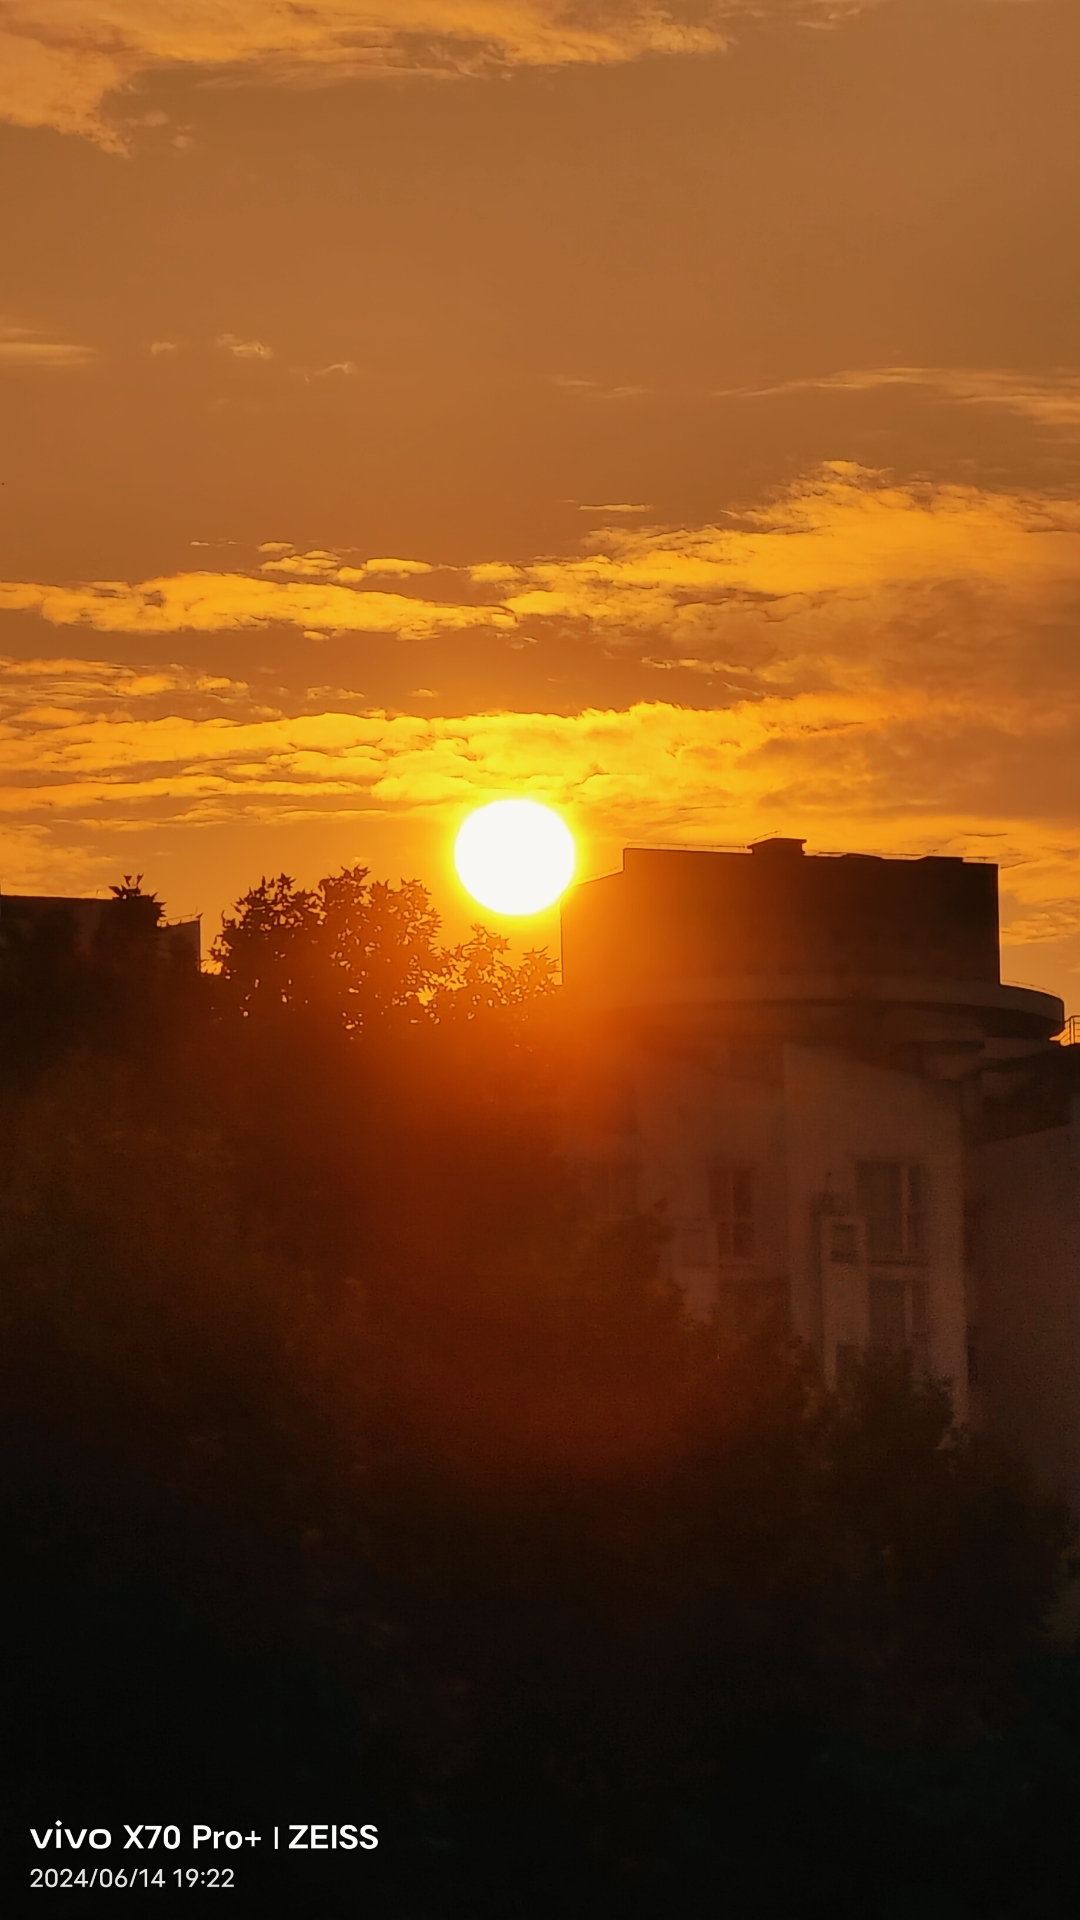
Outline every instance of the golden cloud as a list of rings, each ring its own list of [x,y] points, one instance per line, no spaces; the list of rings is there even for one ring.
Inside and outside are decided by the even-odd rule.
[[[949,698],[915,687],[834,688],[737,700],[724,710],[706,710],[657,701],[575,714],[495,712],[456,717],[334,711],[294,716],[242,708],[181,711],[179,669],[171,691],[162,673],[56,661],[19,665],[22,696],[0,723],[0,817],[14,830],[92,826],[96,849],[107,835],[155,823],[201,827],[396,818],[456,818],[471,805],[508,794],[536,796],[562,808],[589,845],[626,843],[739,844],[781,827],[807,833],[816,848],[914,854],[931,851],[989,855],[1008,869],[1013,945],[1052,939],[1080,930],[1080,816],[1073,775],[1080,743],[1080,697],[1053,709],[1018,701],[1004,711],[989,687],[956,685]],[[131,711],[134,696],[166,696],[171,710],[140,718]]]
[[[98,582],[72,587],[0,582],[0,610],[32,611],[57,626],[81,626],[104,632],[158,635],[183,631],[224,632],[288,624],[319,637],[336,632],[394,634],[407,639],[482,625],[513,628],[516,617],[505,610],[425,601],[396,593],[359,591],[321,578],[322,568],[316,563],[311,581],[287,584],[235,573],[197,572],[154,578],[135,585],[122,582]]]
[[[701,55],[724,49],[731,20],[768,11],[825,22],[859,11],[874,0],[628,0],[310,0],[302,7],[289,0],[176,0],[148,5],[145,0],[7,0],[0,13],[0,117],[23,126],[45,126],[90,136],[109,148],[124,150],[124,128],[101,111],[106,96],[129,88],[147,70],[184,66],[277,83],[400,71],[452,74],[530,66],[623,62],[654,55]]]
[[[271,567],[290,556],[306,565],[282,578],[243,573],[188,573],[132,584],[0,586],[0,605],[34,611],[54,625],[157,638],[182,631],[233,632],[285,621],[302,631],[435,637],[489,623],[511,637],[545,621],[637,647],[654,666],[692,678],[694,705],[667,699],[569,714],[501,711],[457,717],[356,712],[357,697],[318,689],[327,711],[291,715],[259,706],[247,687],[152,664],[143,669],[69,659],[14,663],[0,677],[7,698],[0,730],[3,814],[15,824],[62,820],[225,822],[450,816],[484,798],[529,793],[563,806],[594,842],[738,843],[783,826],[836,850],[985,852],[1009,867],[1019,939],[1048,939],[1080,922],[1080,812],[1074,771],[1080,751],[1080,501],[955,487],[899,487],[848,466],[834,466],[729,523],[679,530],[608,528],[584,554],[512,568],[496,561],[438,573],[441,599],[423,599],[429,580],[381,559],[346,569],[333,552],[268,542]],[[397,591],[377,591],[367,583],[373,570],[398,575]]]
[[[97,356],[91,347],[79,343],[49,341],[42,338],[38,330],[20,325],[8,320],[0,320],[0,367],[59,369],[82,368],[93,363]]]
[[[1072,796],[1080,712],[1002,715],[974,690],[945,704],[920,690],[780,694],[713,712],[658,702],[570,715],[504,712],[451,717],[332,712],[291,717],[165,716],[142,720],[122,711],[81,717],[70,709],[46,716],[30,705],[0,729],[3,812],[12,822],[87,816],[88,811],[206,825],[231,820],[445,814],[506,793],[541,797],[562,807],[588,835],[692,844],[745,841],[794,820],[824,848],[988,852],[1014,869],[1010,881],[1030,907],[1029,937],[1046,937],[1047,881],[1060,925],[1068,888],[1080,870],[1080,813]],[[1050,761],[1057,766],[1058,795],[1040,784]],[[988,759],[1006,774],[993,788],[983,778]],[[1072,903],[1071,923],[1080,925],[1080,906]]]
[[[243,360],[260,360],[265,361],[273,358],[273,349],[257,339],[244,339],[231,333],[223,333],[216,337],[216,346],[229,352],[236,358]]]
[[[716,395],[721,398],[769,398],[810,391],[865,393],[892,387],[921,387],[954,404],[994,406],[1041,425],[1064,429],[1080,429],[1080,371],[1063,367],[1039,374],[1007,369],[978,369],[893,366],[845,370],[819,377],[790,380],[770,387],[730,389]]]
[[[133,583],[0,583],[0,608],[35,613],[53,625],[135,635],[252,630],[285,623],[316,639],[332,633],[427,638],[486,627],[509,636],[558,629],[638,649],[654,667],[681,665],[699,676],[754,673],[760,692],[879,680],[941,687],[953,672],[995,677],[999,694],[1033,633],[1074,618],[1080,597],[1080,499],[927,484],[900,486],[850,464],[832,463],[771,501],[720,524],[678,529],[607,527],[589,536],[587,552],[515,566],[490,560],[456,570],[413,558],[378,557],[353,565],[326,548],[297,552],[288,541],[265,541],[256,571],[191,571]],[[1059,684],[1048,655],[1041,663],[1044,687]],[[1059,639],[1056,656],[1064,663],[1069,648]],[[440,597],[426,597],[435,574]]]

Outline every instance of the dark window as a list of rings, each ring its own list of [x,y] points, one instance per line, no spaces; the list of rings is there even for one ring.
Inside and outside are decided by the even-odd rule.
[[[863,1162],[856,1167],[857,1209],[866,1222],[868,1260],[875,1261],[919,1258],[925,1253],[925,1174],[923,1168],[916,1164],[892,1162]]]
[[[829,1257],[832,1262],[844,1264],[856,1264],[858,1257],[857,1228],[853,1222],[839,1221],[829,1223]]]
[[[869,1325],[870,1345],[878,1350],[898,1355],[904,1352],[907,1342],[905,1302],[906,1288],[903,1280],[873,1276],[869,1286]]]
[[[721,1261],[752,1259],[755,1253],[755,1181],[752,1167],[717,1162],[711,1167],[709,1175],[709,1193],[710,1211],[716,1225],[718,1255]]]

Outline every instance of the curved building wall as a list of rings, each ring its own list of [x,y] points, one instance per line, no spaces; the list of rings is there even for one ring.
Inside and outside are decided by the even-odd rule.
[[[820,1352],[831,1379],[860,1347],[902,1349],[952,1381],[959,1414],[967,1414],[969,1316],[964,1259],[964,1140],[983,1075],[1047,1045],[1064,1020],[1061,1003],[1048,995],[1000,984],[996,869],[978,862],[806,856],[797,840],[737,853],[626,851],[622,872],[574,889],[563,914],[564,1017],[577,1036],[577,1094],[568,1102],[567,1137],[581,1161],[598,1169],[598,1209],[657,1208],[668,1226],[668,1267],[694,1309],[745,1326],[777,1308]],[[590,1079],[621,1087],[614,1132],[584,1084]]]

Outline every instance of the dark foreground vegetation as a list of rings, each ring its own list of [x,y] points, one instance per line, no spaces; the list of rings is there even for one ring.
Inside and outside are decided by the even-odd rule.
[[[59,925],[5,951],[0,1009],[0,1354],[6,1507],[9,1811],[20,1848],[32,1822],[376,1822],[382,1843],[371,1857],[241,1860],[258,1911],[355,1912],[420,1920],[462,1915],[838,1915],[1053,1919],[1080,1911],[1080,1660],[1045,1632],[1071,1541],[1066,1520],[1011,1463],[954,1430],[946,1388],[873,1360],[836,1395],[779,1327],[740,1342],[688,1321],[657,1273],[661,1226],[648,1218],[590,1231],[556,1147],[560,1049],[548,963],[534,954],[515,967],[489,935],[447,955],[422,888],[372,886],[358,869],[303,894],[282,878],[249,894],[221,936],[217,977],[190,978],[154,958],[155,905],[130,888],[96,948],[80,956]]]

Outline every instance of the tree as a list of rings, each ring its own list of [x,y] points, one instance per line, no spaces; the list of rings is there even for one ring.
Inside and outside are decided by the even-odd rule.
[[[355,1033],[378,1022],[424,1019],[433,988],[446,974],[449,960],[434,944],[439,922],[426,891],[419,882],[403,882],[396,888],[381,882],[368,882],[368,869],[356,866],[319,881],[313,890],[301,889],[286,873],[262,881],[239,901],[235,914],[226,918],[212,952],[219,969],[223,1004],[239,1011],[245,1019],[266,1019],[288,1009]]]
[[[356,865],[303,890],[284,872],[248,891],[225,922],[213,949],[225,1001],[247,1018],[285,1009],[314,1015],[354,1033],[389,1023],[463,1022],[497,1010],[525,1009],[552,989],[555,964],[544,951],[530,950],[517,965],[508,960],[509,941],[476,924],[468,941],[451,950],[437,945],[440,920],[422,883],[408,880],[396,887],[368,879],[368,869]]]

